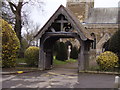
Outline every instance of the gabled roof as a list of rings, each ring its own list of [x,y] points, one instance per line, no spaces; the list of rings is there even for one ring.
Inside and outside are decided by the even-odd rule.
[[[120,8],[93,8],[91,9],[90,10],[88,16],[88,18],[84,21],[87,23],[118,23],[118,9]]]
[[[54,21],[58,16],[58,15],[63,14],[67,19],[73,26],[77,32],[80,36],[81,39],[85,41],[85,40],[90,39],[88,40],[93,40],[91,36],[90,35],[90,34],[82,25],[79,21],[73,14],[73,13],[62,5],[61,5],[51,17],[46,23],[35,36],[35,38],[40,38],[48,29],[48,28]]]

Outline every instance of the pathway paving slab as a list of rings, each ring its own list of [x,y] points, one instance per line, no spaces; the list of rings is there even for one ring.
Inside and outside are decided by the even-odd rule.
[[[63,68],[58,67],[51,69],[53,70],[42,71],[44,72],[39,71],[27,73],[12,75],[3,75],[2,78],[2,87],[5,88],[114,88],[114,81],[115,75],[98,74],[81,73],[78,74],[77,71],[77,69],[73,68],[72,69],[67,67],[68,68],[62,67]]]

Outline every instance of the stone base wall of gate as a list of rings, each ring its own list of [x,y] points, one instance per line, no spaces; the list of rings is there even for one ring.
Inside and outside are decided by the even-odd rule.
[[[91,49],[89,52],[89,67],[92,67],[97,66],[96,57],[96,49]]]

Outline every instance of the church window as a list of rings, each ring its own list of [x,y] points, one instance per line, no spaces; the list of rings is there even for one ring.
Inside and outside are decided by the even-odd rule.
[[[94,40],[91,45],[92,50],[93,49],[96,49],[96,38],[94,33],[91,33],[91,37],[92,36]]]

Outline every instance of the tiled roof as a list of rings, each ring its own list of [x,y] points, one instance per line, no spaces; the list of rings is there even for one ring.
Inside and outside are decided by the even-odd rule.
[[[90,9],[88,16],[88,18],[84,21],[87,23],[118,23],[118,8],[94,8]]]

